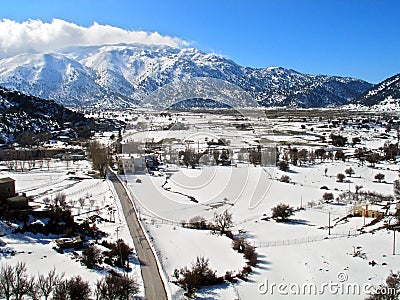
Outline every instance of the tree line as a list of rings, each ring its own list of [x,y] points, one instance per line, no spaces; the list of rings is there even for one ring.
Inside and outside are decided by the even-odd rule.
[[[139,291],[139,286],[135,278],[115,273],[107,275],[96,282],[94,290],[91,288],[89,282],[85,280],[79,275],[67,279],[64,274],[56,274],[55,268],[44,274],[40,274],[36,276],[28,274],[26,266],[24,262],[19,262],[14,266],[3,264],[0,273],[0,297],[7,300],[20,300],[27,299],[38,300],[42,299],[47,300],[89,300],[93,296],[98,300],[127,300],[132,299]]]

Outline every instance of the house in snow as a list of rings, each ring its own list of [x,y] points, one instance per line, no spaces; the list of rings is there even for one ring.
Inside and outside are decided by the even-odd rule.
[[[139,155],[133,155],[129,156],[119,156],[118,159],[118,174],[123,175],[137,174],[141,174],[145,173],[146,167],[146,163],[144,157]]]
[[[2,209],[9,210],[21,210],[30,208],[28,203],[29,199],[25,193],[19,194],[15,193],[15,180],[9,177],[0,178],[0,205]]]
[[[353,216],[358,217],[367,217],[374,218],[378,219],[383,218],[387,210],[387,207],[374,204],[367,204],[363,203],[365,204],[360,204],[353,206],[352,211]]]
[[[9,177],[4,177],[6,178],[0,178],[0,200],[2,201],[6,199],[15,195],[15,180]]]

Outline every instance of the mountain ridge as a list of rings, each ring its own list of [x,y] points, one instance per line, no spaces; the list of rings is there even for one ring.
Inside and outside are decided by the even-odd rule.
[[[388,78],[374,86],[370,89],[365,92],[356,99],[356,103],[360,105],[368,106],[373,107],[377,109],[383,110],[387,109],[391,110],[396,109],[400,109],[400,73]]]
[[[313,107],[336,106],[349,103],[370,88],[372,84],[354,78],[323,75],[310,75],[279,67],[255,68],[240,66],[232,60],[219,55],[206,53],[194,48],[174,48],[167,46],[132,44],[118,44],[116,45],[70,47],[56,53],[22,54],[0,60],[0,85],[39,97],[52,99],[66,106],[124,107],[141,104],[142,100],[161,87],[192,78],[211,78],[226,81],[247,92],[259,104],[263,106]]]

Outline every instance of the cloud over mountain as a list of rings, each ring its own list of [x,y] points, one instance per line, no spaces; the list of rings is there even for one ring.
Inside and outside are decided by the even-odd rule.
[[[109,25],[102,25],[95,22],[89,27],[84,27],[59,19],[53,19],[50,23],[46,23],[40,20],[28,20],[20,23],[9,19],[3,19],[0,23],[0,58],[8,57],[18,54],[29,52],[49,52],[56,51],[69,46],[94,46],[106,44],[129,43],[138,43],[150,45],[166,45],[174,47],[186,46],[189,43],[177,37],[164,36],[156,32],[151,32],[127,30]]]

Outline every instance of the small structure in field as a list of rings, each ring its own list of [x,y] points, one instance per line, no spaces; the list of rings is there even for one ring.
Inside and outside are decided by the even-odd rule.
[[[353,206],[352,211],[353,216],[358,217],[368,217],[378,219],[380,219],[384,217],[386,208],[382,206],[371,204],[361,204]]]
[[[78,248],[82,248],[83,246],[83,241],[80,236],[76,236],[78,237],[66,238],[61,238],[57,240],[56,241],[57,246],[61,249]]]

